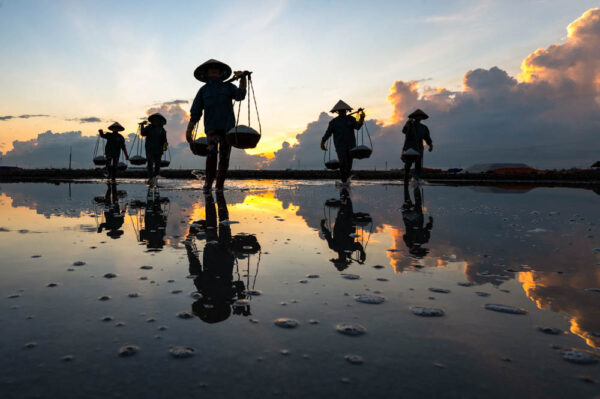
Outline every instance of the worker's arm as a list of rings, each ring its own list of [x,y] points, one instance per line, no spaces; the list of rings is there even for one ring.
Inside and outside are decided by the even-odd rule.
[[[355,129],[358,130],[363,126],[365,118],[365,114],[363,110],[361,109],[359,113],[359,119],[355,121],[357,122],[355,124]]]
[[[429,147],[429,148],[430,153],[433,149],[433,145],[429,130],[427,127],[428,126],[421,125],[424,130],[424,133],[423,138]]]
[[[148,122],[144,121],[140,123],[140,127],[141,127],[140,131],[140,135],[144,137],[146,137],[148,133],[149,126],[146,125],[146,123]]]
[[[331,122],[330,122],[326,131],[321,141],[320,145],[322,150],[324,151],[328,150],[327,149],[325,145],[326,142],[333,133],[333,127]]]
[[[405,124],[402,130],[403,134],[405,134],[405,135],[409,132],[410,126],[412,123],[413,121],[410,117]]]
[[[187,127],[186,132],[186,139],[190,144],[193,140],[193,131],[196,125],[202,116],[204,106],[203,101],[203,93],[204,85],[198,92],[192,104],[190,111],[190,120]]]
[[[126,159],[129,160],[129,156],[127,151],[124,138],[122,138],[121,141],[121,148],[124,153]]]
[[[107,135],[102,131],[104,130],[100,129],[98,131],[101,138],[106,139],[107,137]]]
[[[163,127],[161,134],[161,138],[163,151],[166,151],[168,147],[167,133],[165,129]]]
[[[247,77],[249,73],[248,71],[237,71],[233,73],[235,77],[240,77],[240,81],[239,88],[232,83],[230,83],[231,93],[233,99],[237,101],[241,101],[245,99],[246,94],[247,90]]]

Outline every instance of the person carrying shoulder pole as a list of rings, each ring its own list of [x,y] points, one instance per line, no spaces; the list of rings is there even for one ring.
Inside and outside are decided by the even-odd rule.
[[[358,109],[359,117],[358,121],[355,117],[347,113],[353,109],[348,104],[340,99],[330,112],[339,114],[335,118],[330,121],[327,129],[321,141],[320,145],[323,152],[327,150],[325,144],[331,135],[333,135],[333,139],[340,166],[340,172],[342,183],[347,185],[352,169],[353,159],[349,151],[356,146],[356,140],[354,130],[360,129],[364,123],[365,115],[364,110]]]
[[[204,113],[204,126],[208,144],[208,154],[206,160],[206,171],[204,191],[209,192],[216,177],[216,190],[223,190],[225,179],[228,171],[231,148],[226,139],[226,133],[235,126],[235,118],[232,100],[239,101],[245,100],[246,92],[248,71],[236,71],[233,76],[240,79],[239,89],[233,83],[224,81],[232,74],[231,68],[224,63],[216,60],[210,59],[196,68],[194,75],[196,79],[206,83],[199,90],[191,106],[190,117],[186,132],[186,139],[192,148],[194,128]]]
[[[166,118],[159,113],[155,113],[148,117],[149,125],[146,125],[146,121],[141,122],[141,136],[146,137],[145,146],[147,161],[148,180],[147,184],[151,185],[156,177],[159,176],[161,159],[164,151],[168,148],[167,134],[164,126],[167,122]]]
[[[102,129],[99,129],[100,138],[106,139],[105,151],[106,161],[106,166],[109,179],[115,181],[116,177],[116,173],[121,151],[122,150],[127,160],[129,160],[129,156],[126,149],[124,137],[119,132],[126,130],[122,125],[117,122],[115,122],[107,128],[111,133],[104,133]]]
[[[424,148],[423,141],[425,141],[429,147],[429,152],[433,151],[433,144],[428,127],[421,123],[421,121],[430,118],[427,114],[418,108],[408,116],[408,120],[402,130],[405,138],[402,154],[402,160],[405,164],[404,169],[404,184],[405,198],[408,192],[408,186],[410,178],[410,170],[412,165],[415,164],[415,172],[414,176],[417,180],[420,178],[422,170]]]

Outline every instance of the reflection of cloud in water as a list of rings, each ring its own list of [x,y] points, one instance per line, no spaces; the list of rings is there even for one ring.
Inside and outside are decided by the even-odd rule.
[[[536,305],[540,309],[550,309],[555,312],[570,315],[570,331],[584,339],[589,346],[600,349],[600,309],[595,298],[598,294],[586,291],[585,288],[600,286],[600,272],[589,268],[571,276],[567,276],[549,272],[539,272],[533,271],[519,273],[518,278],[526,294]]]

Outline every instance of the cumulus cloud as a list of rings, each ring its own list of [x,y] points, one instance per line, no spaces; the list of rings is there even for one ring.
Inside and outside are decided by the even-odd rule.
[[[169,105],[176,105],[187,104],[190,102],[187,100],[183,100],[177,99],[172,101],[166,102],[162,103],[164,104]]]
[[[24,115],[14,116],[10,115],[0,116],[0,121],[4,121],[14,119],[25,119],[41,117],[48,117],[51,115],[39,114],[22,114]]]
[[[524,162],[536,167],[587,167],[597,159],[598,132],[600,128],[600,52],[596,51],[600,43],[600,9],[591,9],[567,27],[568,35],[564,43],[537,50],[523,61],[522,72],[517,79],[498,67],[487,69],[480,68],[469,71],[463,76],[463,89],[459,91],[423,86],[422,81],[395,81],[387,98],[393,107],[391,124],[387,125],[374,121],[367,121],[373,138],[374,154],[370,160],[356,162],[355,168],[382,168],[387,163],[388,167],[401,167],[400,152],[404,136],[401,131],[407,115],[416,108],[424,109],[431,117],[425,123],[430,127],[436,151],[425,155],[426,164],[433,167],[467,166],[482,162]],[[311,165],[318,164],[319,153],[318,144],[330,117],[322,113],[315,122],[310,123],[305,131],[297,136],[298,145],[285,144],[270,164],[274,167],[289,167],[299,160]]]

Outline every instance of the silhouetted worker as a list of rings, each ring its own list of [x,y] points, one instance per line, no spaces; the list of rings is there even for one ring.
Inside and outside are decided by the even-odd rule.
[[[342,195],[341,204],[337,214],[335,223],[333,227],[333,235],[326,226],[327,219],[321,219],[321,229],[324,236],[328,243],[329,248],[337,252],[338,258],[329,259],[339,271],[345,270],[352,261],[352,256],[353,252],[358,251],[360,257],[357,261],[362,264],[366,259],[366,254],[362,245],[360,242],[355,241],[354,235],[356,230],[356,226],[353,220],[353,208],[351,198],[347,195]]]
[[[106,164],[109,179],[113,181],[116,179],[116,173],[120,157],[120,152],[122,150],[127,160],[129,159],[125,144],[125,139],[119,132],[123,131],[126,129],[117,122],[115,122],[107,128],[111,133],[104,133],[102,129],[99,129],[100,138],[101,137],[106,140],[105,150]]]
[[[364,123],[365,113],[359,108],[359,120],[352,116],[346,114],[353,109],[340,99],[330,112],[339,114],[335,118],[330,121],[327,129],[321,141],[321,149],[324,151],[328,150],[325,145],[330,136],[333,135],[333,140],[340,165],[340,174],[342,183],[347,185],[352,169],[353,159],[349,151],[356,146],[356,139],[354,131],[360,129]]]
[[[419,179],[421,175],[423,162],[423,155],[424,151],[423,140],[428,144],[430,153],[433,149],[433,145],[429,130],[426,126],[421,123],[422,120],[428,119],[428,115],[418,108],[408,116],[408,120],[402,130],[405,135],[405,140],[402,155],[402,159],[405,164],[404,171],[404,180],[405,192],[407,191],[410,178],[410,170],[412,165],[415,164],[415,179]]]
[[[96,232],[101,233],[104,229],[108,230],[106,234],[113,239],[117,239],[124,233],[121,229],[124,223],[127,205],[123,211],[120,210],[119,198],[119,194],[117,190],[117,185],[114,183],[107,184],[107,189],[104,200],[106,208],[104,211],[105,222],[101,223]]]
[[[213,196],[209,194],[205,196],[206,222],[204,226],[206,237],[206,243],[203,253],[203,262],[200,262],[197,251],[192,243],[193,238],[198,232],[198,227],[190,227],[190,232],[186,245],[191,275],[195,276],[194,283],[198,291],[202,294],[202,298],[193,303],[192,308],[193,313],[206,323],[216,323],[226,320],[231,314],[231,306],[236,300],[245,298],[244,293],[245,287],[242,281],[233,281],[233,270],[235,262],[235,258],[232,248],[232,239],[231,230],[227,222],[229,217],[225,198],[221,192],[217,193],[218,215],[219,222],[217,225],[217,213]],[[249,314],[249,308],[234,309],[234,313]]]
[[[162,249],[165,243],[164,238],[166,234],[167,215],[163,213],[162,203],[170,200],[166,197],[161,197],[159,192],[149,189],[146,200],[144,216],[144,228],[139,231],[141,241],[145,241],[149,250],[158,251]]]
[[[148,185],[151,185],[155,183],[160,171],[160,165],[163,153],[168,148],[167,134],[164,126],[167,122],[166,118],[159,113],[154,113],[147,118],[150,124],[146,126],[146,121],[139,123],[142,127],[141,132],[141,136],[146,137],[145,146],[147,161],[148,181]]]
[[[430,239],[430,233],[433,227],[433,218],[429,216],[428,224],[424,225],[424,217],[422,209],[422,200],[420,188],[416,187],[414,191],[415,202],[413,206],[408,191],[405,191],[405,204],[402,212],[405,229],[403,239],[406,245],[409,249],[409,253],[417,258],[421,258],[427,255],[429,251],[427,248],[422,247],[422,245],[428,243]]]
[[[195,126],[204,114],[204,127],[208,143],[208,153],[206,161],[206,170],[204,192],[210,191],[216,176],[216,190],[223,189],[229,165],[231,146],[226,139],[226,133],[235,126],[235,118],[232,100],[241,101],[246,97],[247,78],[248,72],[235,71],[234,76],[240,78],[239,88],[230,82],[224,82],[233,73],[229,66],[217,60],[211,59],[196,68],[194,74],[195,78],[202,82],[207,82],[199,90],[193,102],[190,112],[190,119],[186,132],[186,138],[193,153],[193,132]]]

